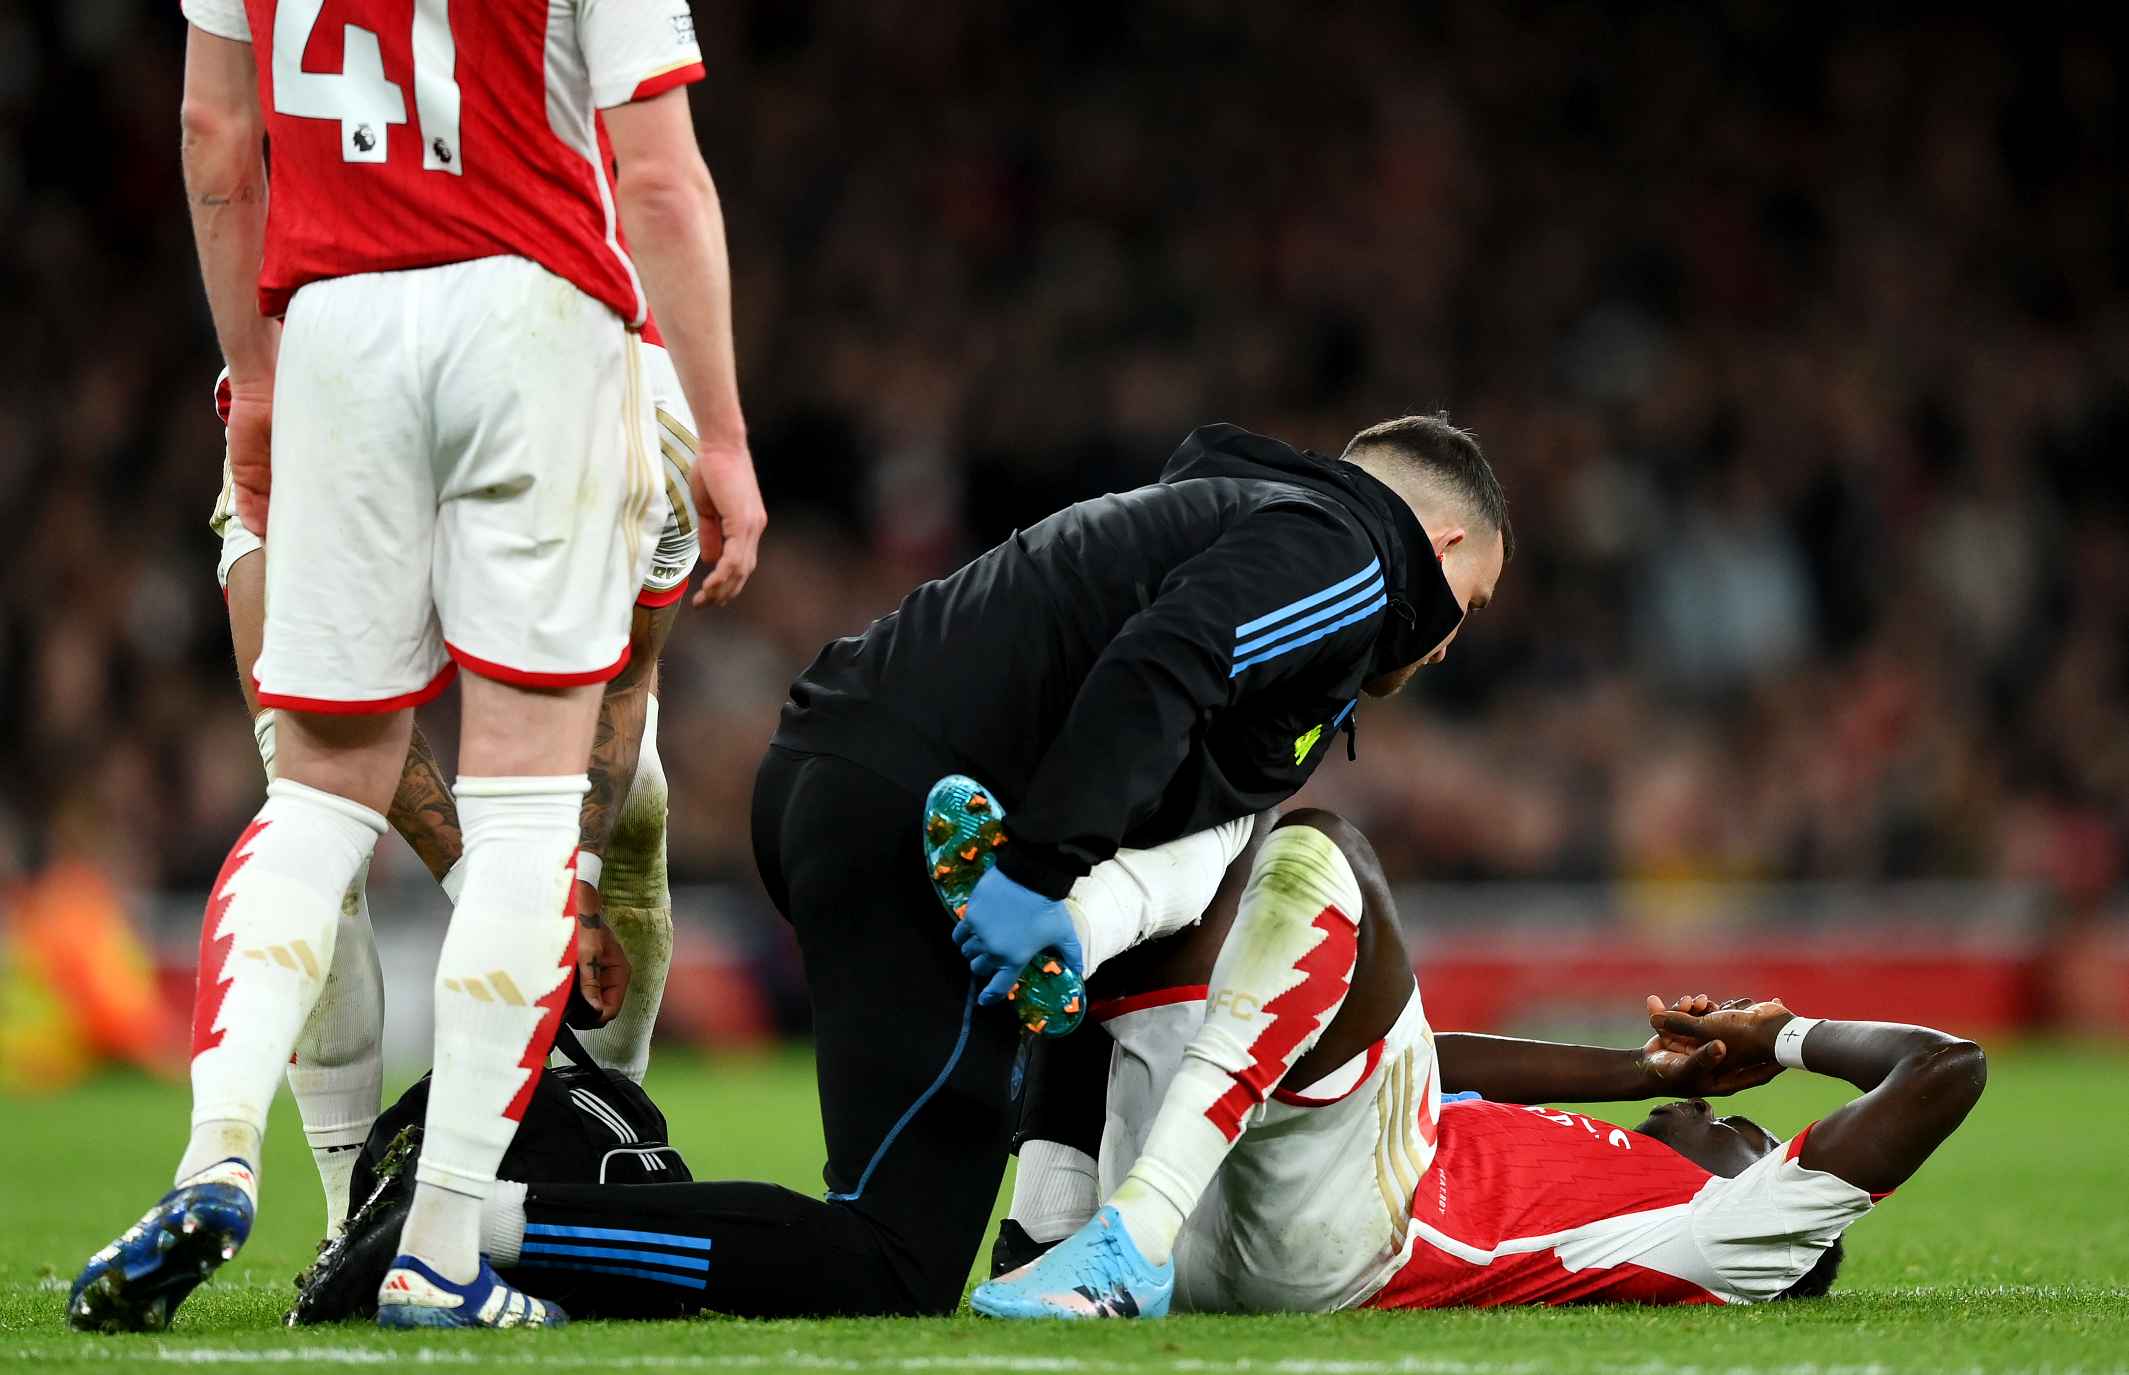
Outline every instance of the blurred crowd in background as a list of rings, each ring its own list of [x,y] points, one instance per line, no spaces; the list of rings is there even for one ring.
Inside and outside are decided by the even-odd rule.
[[[1477,433],[1510,492],[1519,548],[1494,601],[1403,699],[1361,707],[1357,767],[1333,757],[1311,792],[1361,820],[1399,878],[2029,876],[2082,903],[2115,885],[2129,838],[2129,514],[2119,473],[2129,434],[2129,201],[2121,63],[2097,31],[1956,21],[1880,27],[1835,8],[1746,1],[1633,12],[1491,3],[1239,5],[1197,0],[978,5],[772,2],[697,7],[710,76],[694,106],[729,222],[745,402],[773,521],[760,572],[735,610],[684,615],[665,664],[663,733],[677,876],[751,878],[745,799],[787,683],[824,642],[891,608],[903,591],[1072,499],[1148,481],[1191,426],[1224,419],[1333,454],[1356,427],[1397,412],[1443,409]],[[184,27],[174,0],[72,0],[0,13],[0,505],[0,882],[73,855],[139,888],[205,886],[262,780],[232,673],[207,521],[220,477],[213,338],[196,276],[175,155]]]

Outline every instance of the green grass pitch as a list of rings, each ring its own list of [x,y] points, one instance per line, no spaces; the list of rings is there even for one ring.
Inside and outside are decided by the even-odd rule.
[[[287,1331],[278,1322],[319,1223],[315,1179],[285,1098],[269,1139],[264,1217],[247,1250],[183,1308],[173,1331],[159,1338],[87,1338],[66,1331],[60,1318],[65,1286],[80,1263],[164,1189],[184,1131],[183,1088],[115,1074],[58,1098],[8,1102],[0,1132],[0,1370],[22,1372],[192,1366],[280,1371],[382,1367],[562,1371],[1261,1371],[1297,1375],[1480,1375],[1490,1372],[1692,1375],[1720,1371],[1832,1375],[2000,1371],[2129,1372],[2129,1050],[2026,1047],[1996,1053],[1987,1097],[1961,1134],[1906,1190],[1853,1230],[1842,1281],[1827,1301],[1747,1309],[1596,1309],[1179,1319],[1140,1324],[1018,1326],[973,1319],[751,1323],[714,1319],[665,1324],[584,1324],[560,1333],[385,1334],[368,1327]],[[758,1060],[706,1062],[668,1056],[649,1082],[699,1176],[760,1177],[817,1191],[820,1148],[809,1061],[796,1051]],[[1845,1088],[1793,1074],[1741,1102],[1776,1131],[1791,1131],[1843,1099]]]

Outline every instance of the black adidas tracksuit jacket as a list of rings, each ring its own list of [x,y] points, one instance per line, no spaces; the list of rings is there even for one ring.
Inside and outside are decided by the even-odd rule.
[[[1191,433],[1152,485],[1079,503],[1010,538],[946,578],[923,585],[862,634],[831,643],[795,682],[774,743],[794,750],[843,756],[921,792],[942,773],[964,771],[990,787],[1007,807],[1012,844],[999,858],[1009,876],[1053,898],[1120,845],[1146,847],[1277,805],[1301,788],[1352,714],[1363,680],[1421,658],[1455,628],[1461,616],[1425,533],[1405,503],[1367,472],[1225,424]]]

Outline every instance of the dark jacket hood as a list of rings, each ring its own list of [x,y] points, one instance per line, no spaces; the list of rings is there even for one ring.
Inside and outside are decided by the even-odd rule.
[[[1159,480],[1165,483],[1216,477],[1287,482],[1332,498],[1348,509],[1366,531],[1385,570],[1385,586],[1393,590],[1373,654],[1370,677],[1420,661],[1458,626],[1463,615],[1433,553],[1431,539],[1408,505],[1383,483],[1354,464],[1314,454],[1227,423],[1200,427],[1185,438],[1164,467]]]

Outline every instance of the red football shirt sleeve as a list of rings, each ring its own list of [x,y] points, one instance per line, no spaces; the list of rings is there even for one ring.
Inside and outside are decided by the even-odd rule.
[[[684,0],[582,0],[579,11],[579,36],[586,60],[594,107],[602,109],[651,98],[679,86],[701,80],[706,73],[695,34],[693,16]]]
[[[225,39],[249,43],[251,35],[248,19],[242,0],[181,0],[181,11],[190,23],[206,32]]]

